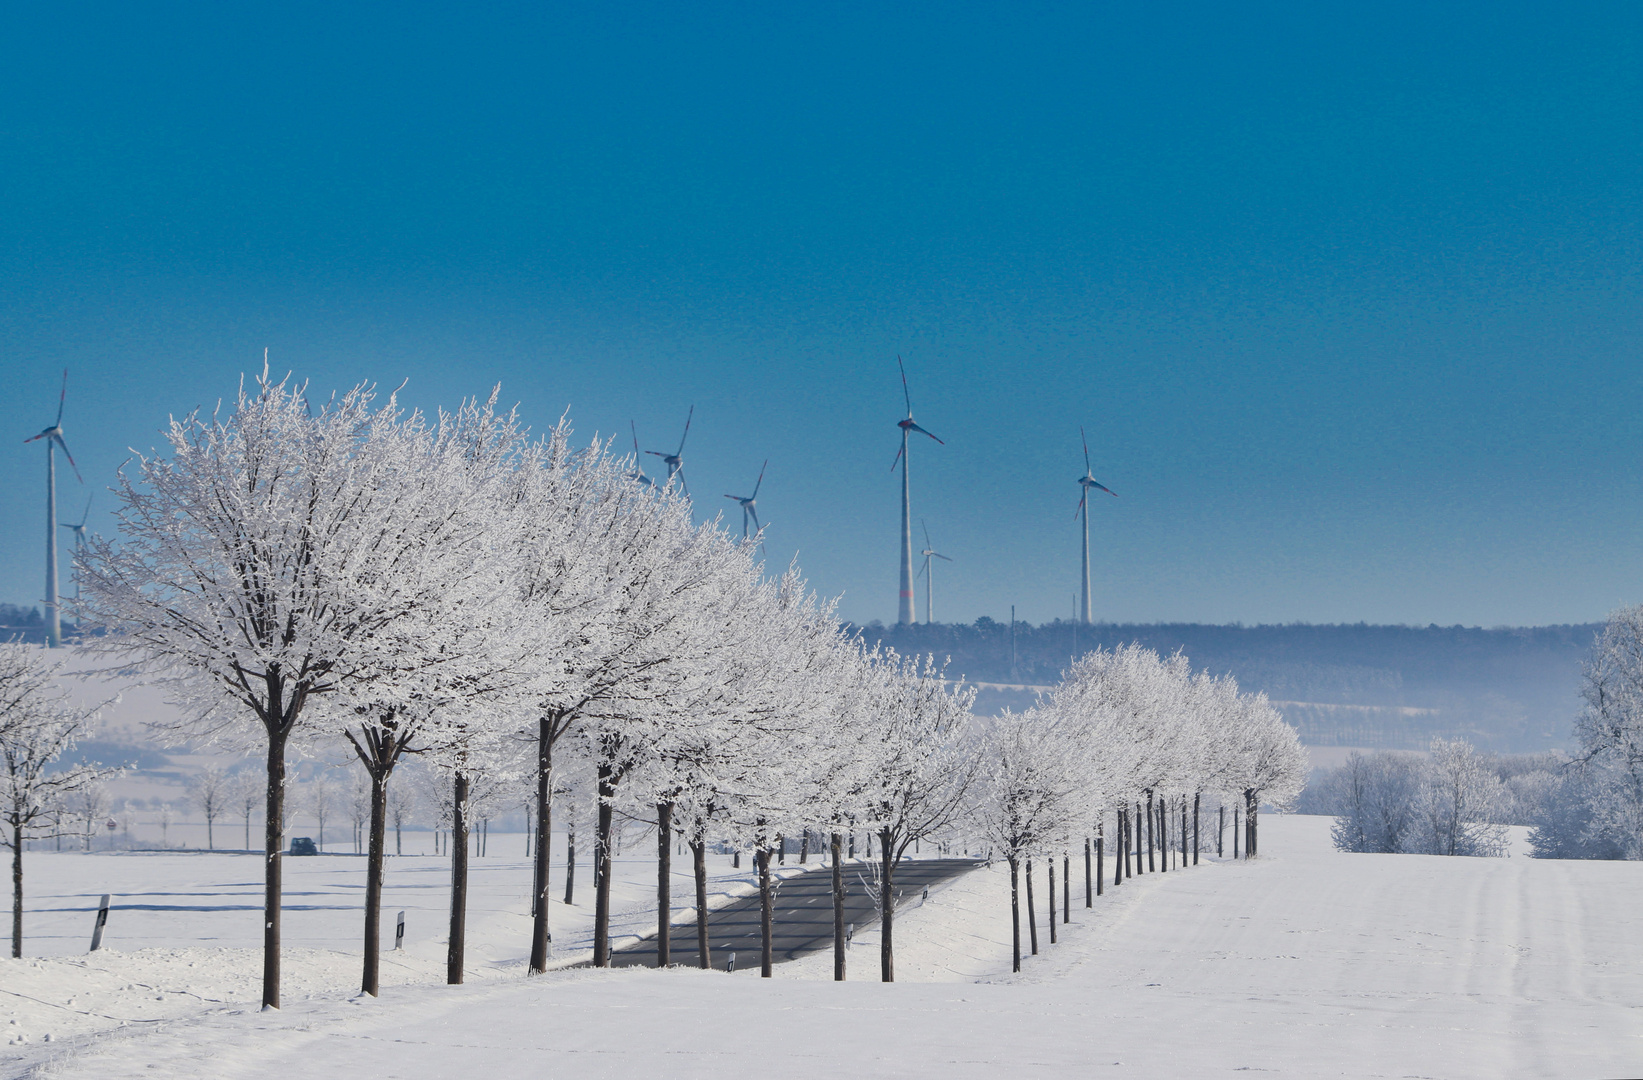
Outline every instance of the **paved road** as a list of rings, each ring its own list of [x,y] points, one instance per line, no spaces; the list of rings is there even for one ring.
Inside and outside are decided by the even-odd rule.
[[[782,881],[773,898],[773,959],[778,963],[832,947],[831,869],[818,865],[804,873]],[[756,892],[709,913],[709,938],[713,967],[723,969],[731,952],[736,952],[737,968],[757,967],[761,954],[760,899]],[[905,903],[915,902],[927,885],[932,887],[981,865],[980,860],[949,858],[902,861],[895,874],[895,887]],[[863,931],[877,927],[877,910],[862,879],[872,880],[867,864],[855,862],[845,864],[845,920]],[[694,920],[673,926],[671,937],[671,963],[692,966],[699,964]],[[654,965],[657,957],[654,931],[644,939],[624,945],[613,952],[612,963],[619,966]]]

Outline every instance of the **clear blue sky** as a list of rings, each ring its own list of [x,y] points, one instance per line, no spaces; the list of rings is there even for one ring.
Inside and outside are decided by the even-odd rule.
[[[703,512],[727,511],[770,457],[761,506],[776,561],[798,553],[812,580],[856,620],[895,618],[898,484],[890,472],[901,409],[894,357],[907,359],[917,419],[947,442],[914,447],[915,512],[955,562],[939,566],[937,618],[1067,616],[1076,586],[1078,425],[1088,427],[1097,477],[1121,495],[1096,504],[1096,615],[1116,620],[1534,623],[1589,620],[1643,596],[1643,307],[1643,9],[1634,4],[393,5],[9,5],[0,15],[0,464],[0,600],[33,603],[42,595],[43,451],[20,443],[51,420],[60,370],[71,369],[66,432],[89,484],[63,483],[64,516],[105,485],[130,446],[153,447],[166,416],[226,396],[263,353],[322,388],[406,379],[413,404],[444,405],[496,383],[541,426],[568,407],[581,433],[638,430],[646,447],[669,447],[695,404],[686,469]]]

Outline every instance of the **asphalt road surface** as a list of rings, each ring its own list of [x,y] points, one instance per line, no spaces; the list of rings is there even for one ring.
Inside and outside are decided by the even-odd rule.
[[[803,874],[782,880],[773,897],[773,960],[778,963],[832,947],[831,868],[818,865]],[[760,898],[756,892],[709,913],[709,938],[712,967],[723,970],[734,951],[738,970],[759,965],[761,952]],[[979,860],[960,858],[904,860],[896,869],[894,883],[903,907],[917,903],[925,886],[933,887],[981,865]],[[872,881],[870,868],[863,862],[845,863],[845,921],[861,931],[877,928],[877,910],[865,884]],[[694,919],[684,924],[674,923],[670,936],[672,964],[695,967],[699,962]],[[656,965],[656,940],[653,932],[642,940],[627,942],[613,951],[612,962],[616,966]]]

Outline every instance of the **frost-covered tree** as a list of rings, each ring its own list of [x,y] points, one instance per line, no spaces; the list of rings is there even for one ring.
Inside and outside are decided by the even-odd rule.
[[[1580,749],[1578,758],[1586,773],[1584,782],[1591,795],[1591,816],[1596,829],[1618,838],[1628,859],[1643,859],[1643,606],[1633,606],[1612,613],[1585,663],[1582,695],[1586,703],[1574,726]]]
[[[958,821],[968,808],[972,786],[981,763],[969,709],[976,691],[946,677],[945,669],[931,657],[903,659],[890,652],[884,661],[889,671],[879,690],[876,727],[862,732],[861,750],[866,760],[861,806],[864,820],[875,831],[878,841],[881,938],[881,980],[894,982],[893,927],[896,901],[894,872],[914,843],[936,834]]]
[[[232,795],[232,780],[218,765],[208,765],[190,779],[188,786],[190,800],[206,820],[208,832],[208,850],[214,850],[214,823],[229,807]]]
[[[1421,762],[1415,755],[1386,752],[1368,755],[1354,751],[1343,765],[1326,779],[1327,789],[1318,793],[1319,806],[1337,817],[1331,833],[1336,848],[1341,851],[1392,853],[1406,851],[1412,834],[1421,782]]]
[[[1509,842],[1503,816],[1506,804],[1506,790],[1489,762],[1464,740],[1435,739],[1422,769],[1411,849],[1420,853],[1451,856],[1502,856]]]
[[[86,613],[103,632],[94,645],[165,684],[185,710],[179,736],[216,738],[247,747],[260,744],[267,760],[266,789],[263,1005],[279,1007],[281,854],[287,752],[292,743],[314,734],[306,710],[310,701],[397,670],[403,640],[388,631],[421,603],[421,594],[400,570],[419,563],[424,538],[399,527],[400,460],[395,432],[403,417],[392,395],[379,407],[369,386],[326,401],[311,401],[303,388],[264,375],[240,389],[228,416],[191,414],[168,428],[169,456],[141,456],[121,472],[116,490],[121,541],[94,539],[80,558]]]
[[[75,707],[60,681],[65,661],[53,661],[42,648],[14,641],[0,644],[0,826],[0,844],[12,850],[13,907],[11,956],[22,956],[24,881],[23,857],[26,843],[55,805],[117,771],[86,765],[55,766],[88,733],[101,707]]]

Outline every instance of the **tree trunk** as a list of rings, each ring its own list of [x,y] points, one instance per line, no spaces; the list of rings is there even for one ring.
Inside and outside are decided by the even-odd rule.
[[[1245,859],[1257,857],[1258,851],[1258,798],[1253,790],[1246,790],[1245,795],[1246,804],[1245,813],[1245,825],[1246,829],[1245,846]]]
[[[1234,840],[1234,860],[1240,859],[1240,838],[1239,811],[1236,805],[1233,810],[1233,820],[1232,833]]]
[[[280,1008],[280,993],[282,862],[286,735],[281,731],[270,730],[267,761],[265,845],[265,879],[263,1008]]]
[[[1031,954],[1037,955],[1039,951],[1033,888],[1032,861],[1028,859],[1025,863],[1025,880],[1027,903],[1027,918],[1029,930]]]
[[[760,896],[761,956],[761,978],[768,978],[772,976],[773,924],[773,899],[770,881],[770,869],[771,849],[761,844],[753,854]]]
[[[1087,836],[1084,843],[1086,908],[1093,908],[1092,880],[1091,842]]]
[[[455,773],[453,793],[453,816],[450,848],[452,859],[452,875],[450,922],[447,964],[447,983],[453,985],[463,983],[467,873],[469,838],[466,816],[469,782],[466,774]]]
[[[880,835],[880,852],[882,868],[881,919],[881,981],[894,982],[893,939],[893,924],[896,900],[893,884],[894,858],[890,833],[886,828]]]
[[[711,969],[711,960],[707,898],[706,839],[696,839],[689,844],[692,853],[696,900],[696,921],[699,967],[704,970]]]
[[[830,838],[831,869],[832,877],[834,976],[835,981],[844,981],[846,977],[845,919],[844,911],[845,895],[841,858],[842,836],[837,832],[832,832]]]
[[[672,803],[664,802],[657,805],[658,823],[658,912],[657,967],[666,968],[670,963],[671,875],[671,844],[672,834],[671,819]]]
[[[386,778],[372,769],[369,837],[365,905],[364,948],[362,991],[374,997],[379,996],[380,947],[380,921],[385,851],[386,807]]]
[[[1130,862],[1128,812],[1126,808],[1118,811],[1117,816],[1118,834],[1116,838],[1119,845],[1114,870],[1114,884],[1120,884],[1130,873]]]
[[[1095,881],[1096,895],[1102,895],[1103,889],[1103,882],[1102,869],[1104,861],[1104,836],[1098,833],[1095,842],[1096,877]]]
[[[1217,858],[1224,857],[1225,808],[1222,804],[1218,809]]]
[[[566,884],[564,902],[567,906],[573,905],[573,895],[576,859],[576,833],[574,828],[568,828],[567,833]]]
[[[1070,922],[1070,858],[1064,854],[1063,861],[1063,906],[1062,911],[1064,924]]]
[[[1195,867],[1199,863],[1201,828],[1200,806],[1201,800],[1201,792],[1195,792],[1193,803],[1192,830],[1192,863]]]
[[[613,803],[615,792],[611,768],[607,765],[599,765],[598,784],[599,801],[594,856],[596,864],[596,897],[594,939],[594,966],[608,968],[610,958],[609,935],[610,900],[610,879],[612,852]]]
[[[807,828],[803,830],[801,838],[801,847],[798,860],[800,865],[806,864],[809,851],[811,830]]]
[[[1021,968],[1021,944],[1019,890],[1019,870],[1017,857],[1010,855],[1009,860],[1011,875],[1011,908],[1012,914],[1013,972],[1019,972]]]
[[[14,889],[14,899],[12,923],[12,958],[22,958],[23,904],[23,832],[20,816],[13,816],[13,860],[12,872]]]
[[[1053,855],[1047,859],[1048,893],[1048,919],[1050,943],[1057,944],[1056,877]]]

